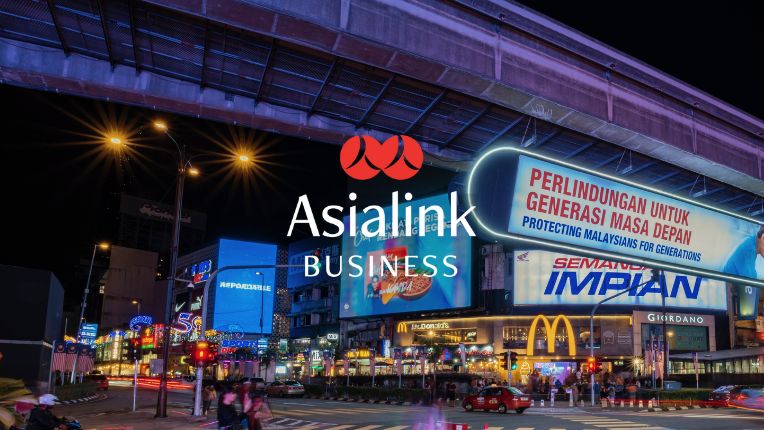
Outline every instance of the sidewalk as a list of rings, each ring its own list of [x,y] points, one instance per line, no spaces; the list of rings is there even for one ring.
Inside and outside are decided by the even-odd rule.
[[[157,430],[188,429],[193,428],[202,429],[207,428],[211,429],[215,428],[216,419],[213,414],[208,417],[194,417],[189,415],[187,411],[172,410],[168,410],[168,417],[163,419],[154,419],[154,409],[150,410],[139,410],[136,412],[120,412],[99,414],[78,418],[80,422],[85,430]]]

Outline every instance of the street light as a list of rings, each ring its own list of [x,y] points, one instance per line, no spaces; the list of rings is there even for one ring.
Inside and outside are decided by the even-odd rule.
[[[140,315],[141,313],[141,300],[139,299],[132,299],[130,304],[137,305],[137,314]]]
[[[155,129],[166,135],[175,146],[178,152],[176,182],[176,191],[174,207],[173,230],[169,274],[166,296],[165,319],[165,327],[163,331],[162,368],[158,393],[156,413],[155,418],[166,418],[167,396],[167,377],[170,343],[170,328],[172,324],[172,303],[174,295],[174,284],[177,271],[177,264],[182,204],[184,185],[186,174],[196,176],[199,171],[190,166],[190,161],[187,156],[185,146],[178,143],[169,132],[167,124],[163,121],[158,120],[153,123]]]
[[[109,248],[109,243],[103,242],[93,245],[93,250],[85,287],[82,300],[80,317],[78,321],[77,342],[78,344],[81,340],[81,331],[84,318],[84,313],[86,308],[89,289],[94,261],[97,249],[108,250]],[[71,381],[73,384],[75,380],[76,366],[78,360],[74,360],[71,377]]]
[[[260,338],[264,337],[263,336],[263,324],[264,302],[264,287],[265,289],[264,273],[258,271],[254,273],[256,274],[254,275],[261,276],[261,300],[260,319],[259,324],[260,322]],[[258,347],[259,349],[259,344]]]

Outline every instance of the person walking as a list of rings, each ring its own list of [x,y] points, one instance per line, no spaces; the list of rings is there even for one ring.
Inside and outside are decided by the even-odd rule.
[[[632,380],[628,384],[626,388],[630,401],[631,402],[633,403],[636,399],[637,390],[638,390],[636,383]]]
[[[448,382],[446,387],[447,399],[447,403],[449,407],[453,407],[455,406],[456,394],[456,385],[453,381],[449,381],[451,382]]]
[[[217,395],[216,391],[212,384],[206,386],[202,392],[202,415],[207,416],[209,410],[212,402],[216,399]]]
[[[219,400],[217,411],[218,426],[219,430],[241,430],[241,420],[235,406],[237,394],[232,387],[225,386],[222,391]]]

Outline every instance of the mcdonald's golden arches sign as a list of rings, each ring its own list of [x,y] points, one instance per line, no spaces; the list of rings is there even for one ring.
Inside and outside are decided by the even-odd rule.
[[[569,319],[563,314],[555,316],[551,324],[546,316],[539,314],[533,320],[529,329],[526,356],[534,356],[534,343],[536,332],[536,328],[539,321],[543,322],[546,330],[547,338],[547,352],[551,354],[555,352],[555,338],[558,326],[561,321],[564,324],[568,335],[568,352],[570,356],[576,356],[576,340],[574,331]]]

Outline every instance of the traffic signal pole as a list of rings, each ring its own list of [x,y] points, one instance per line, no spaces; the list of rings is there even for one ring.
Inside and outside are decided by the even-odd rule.
[[[651,279],[650,280],[631,287],[612,296],[603,299],[594,306],[590,314],[590,358],[595,360],[594,351],[594,316],[599,306],[615,298],[644,286],[652,282],[660,282],[661,276],[661,270],[652,269]],[[594,372],[590,372],[590,382],[591,402],[591,406],[595,406],[594,389],[594,385],[595,379]],[[660,288],[664,288],[662,284]]]
[[[136,358],[134,361],[134,376],[133,395],[132,408],[132,412],[136,412],[137,387],[138,362]]]

